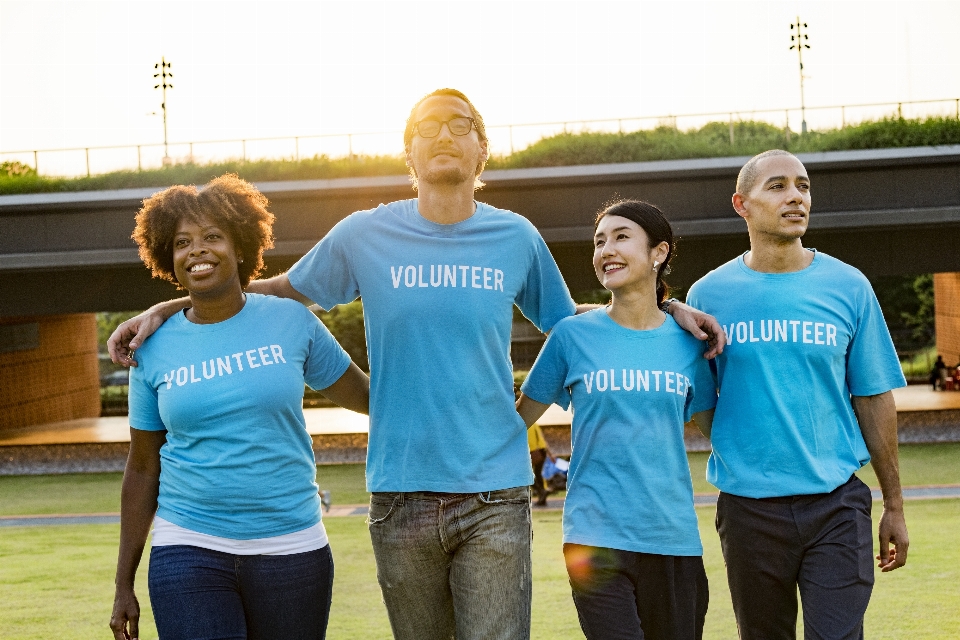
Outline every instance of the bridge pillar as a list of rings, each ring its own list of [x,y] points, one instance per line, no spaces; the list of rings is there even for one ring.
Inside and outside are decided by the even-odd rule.
[[[97,330],[95,314],[72,314],[68,315],[21,317],[0,317],[0,432],[38,424],[100,416],[99,378],[97,352]]]
[[[942,355],[948,366],[952,366],[960,362],[960,273],[934,273],[935,325],[937,352]]]

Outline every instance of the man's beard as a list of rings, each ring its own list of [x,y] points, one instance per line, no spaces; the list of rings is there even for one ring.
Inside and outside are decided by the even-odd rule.
[[[470,175],[460,167],[449,167],[444,169],[432,170],[417,175],[418,183],[425,183],[440,186],[454,186],[473,181],[476,176]]]

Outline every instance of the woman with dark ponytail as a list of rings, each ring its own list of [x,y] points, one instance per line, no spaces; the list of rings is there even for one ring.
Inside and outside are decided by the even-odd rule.
[[[596,216],[593,263],[599,281],[612,295],[611,304],[558,322],[523,385],[517,409],[529,426],[553,403],[574,407],[571,460],[563,519],[564,555],[582,630],[588,639],[694,640],[701,638],[708,601],[708,590],[689,469],[683,440],[684,424],[692,418],[700,425],[708,426],[716,401],[715,384],[701,344],[660,309],[670,292],[665,280],[675,248],[672,230],[659,208],[640,200],[622,200],[607,207]]]

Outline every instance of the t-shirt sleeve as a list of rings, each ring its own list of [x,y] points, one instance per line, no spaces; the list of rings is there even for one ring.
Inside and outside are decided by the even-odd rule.
[[[139,430],[152,431],[166,431],[166,427],[162,421],[159,411],[158,396],[157,390],[151,386],[145,377],[146,373],[146,368],[141,362],[140,366],[134,367],[130,370],[128,393],[129,421],[131,427]]]
[[[569,367],[565,357],[562,336],[554,332],[548,338],[520,390],[526,395],[536,401],[547,405],[556,403],[565,409],[569,407],[571,399],[569,390],[564,386]]]
[[[862,288],[859,294],[859,313],[856,327],[847,352],[846,380],[850,393],[856,396],[866,396],[875,395],[906,386],[906,382],[896,352],[877,299],[869,283],[864,279]]]
[[[342,220],[290,269],[287,275],[291,284],[296,290],[327,310],[331,309],[337,305],[351,302],[359,296],[359,287],[348,259],[349,249],[350,229],[353,222],[353,215]]]
[[[709,361],[701,356],[695,360],[693,375],[693,395],[688,400],[683,421],[687,422],[691,420],[693,414],[708,410],[715,407],[717,403],[716,381]],[[705,344],[698,341],[694,348],[701,350],[705,349]]]
[[[304,380],[312,389],[319,390],[327,388],[338,380],[345,373],[351,362],[350,357],[325,326],[318,320],[314,314],[304,309],[308,318],[306,324],[312,334],[310,348],[307,358],[304,363]]]
[[[699,295],[701,287],[700,287],[698,282],[691,286],[686,294],[685,301],[686,304],[697,309],[701,309],[702,302]]]
[[[575,313],[576,307],[553,257],[539,233],[532,229],[531,233],[534,249],[531,263],[523,286],[518,295],[516,302],[522,313],[543,332],[549,332],[558,321]]]

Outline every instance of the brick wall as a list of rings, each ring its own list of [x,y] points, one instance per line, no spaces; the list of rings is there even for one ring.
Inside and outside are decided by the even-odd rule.
[[[934,277],[935,308],[936,312],[935,324],[937,352],[942,355],[948,366],[952,366],[960,362],[960,273],[936,273]]]
[[[45,423],[99,416],[100,408],[96,321],[94,314],[71,314],[73,315],[0,318],[0,332],[4,336],[3,349],[0,353],[0,431]]]

